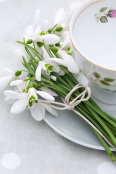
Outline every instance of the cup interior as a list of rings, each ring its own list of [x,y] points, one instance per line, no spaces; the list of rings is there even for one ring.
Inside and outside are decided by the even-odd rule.
[[[76,49],[79,53],[83,57],[87,60],[96,65],[107,69],[110,70],[116,71],[116,20],[116,0],[100,0],[98,1],[92,0],[84,3],[81,7],[76,10],[72,17],[70,25],[70,36],[73,44]]]

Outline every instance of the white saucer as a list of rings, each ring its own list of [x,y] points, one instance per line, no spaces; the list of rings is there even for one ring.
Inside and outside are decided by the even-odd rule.
[[[58,133],[62,136],[80,145],[95,149],[102,150],[104,150],[104,148],[99,140],[89,125],[77,115],[71,111],[58,111],[59,113],[59,117],[57,118],[55,118],[48,113],[46,113],[45,119],[44,119],[47,124]],[[96,103],[105,111],[116,118],[116,105],[110,105],[102,103],[95,99]],[[87,80],[81,73],[78,77],[79,82],[84,84],[85,85],[89,84]],[[116,150],[115,150],[111,148],[112,151],[116,151]]]

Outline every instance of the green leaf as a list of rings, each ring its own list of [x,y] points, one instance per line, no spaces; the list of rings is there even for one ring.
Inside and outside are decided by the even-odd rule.
[[[108,8],[109,7],[104,7],[100,9],[100,12],[105,12]]]
[[[116,80],[115,79],[109,78],[104,78],[104,80],[108,82],[112,82]]]
[[[104,85],[109,86],[111,86],[108,82],[101,80],[100,82]]]
[[[93,72],[93,74],[96,78],[100,78],[101,77],[100,74],[96,73],[98,72]]]

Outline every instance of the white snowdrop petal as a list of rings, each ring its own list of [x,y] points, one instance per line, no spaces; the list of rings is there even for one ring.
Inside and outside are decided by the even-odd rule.
[[[12,76],[7,76],[3,77],[0,77],[0,91],[1,91],[8,86],[9,82],[12,80]]]
[[[40,9],[37,9],[34,15],[33,22],[33,34],[35,32],[37,25],[38,27],[40,16]]]
[[[50,57],[44,47],[44,46],[41,47],[42,53],[42,57],[43,55],[44,60],[50,59]]]
[[[28,105],[28,100],[25,96],[25,98],[22,98],[17,101],[12,105],[11,110],[10,110],[12,114],[19,114],[25,110],[27,105]]]
[[[13,74],[13,71],[9,69],[5,68],[1,68],[3,69],[0,69],[0,77],[5,76],[10,76],[8,75]]]
[[[116,174],[116,167],[110,162],[102,162],[98,167],[98,174]]]
[[[39,95],[43,98],[47,100],[54,101],[55,100],[53,96],[46,92],[42,91],[36,91],[38,95]]]
[[[44,20],[41,26],[41,30],[46,32],[47,31],[49,27],[49,23],[48,20]]]
[[[74,58],[61,50],[59,50],[58,53],[62,58],[65,62],[69,71],[73,73],[78,73],[79,71],[79,69],[76,62]]]
[[[36,35],[40,33],[41,29],[39,25],[38,25],[35,30],[34,33],[34,35]]]
[[[57,117],[58,117],[58,112],[57,111],[46,104],[43,104],[45,109],[54,116]]]
[[[16,102],[16,99],[11,99],[8,97],[7,97],[3,100],[8,104],[12,104]]]
[[[57,24],[61,24],[64,19],[65,15],[65,10],[62,8],[60,8],[56,13],[54,21],[54,25]]]
[[[23,83],[23,80],[15,80],[10,82],[10,86],[14,86],[19,85]]]
[[[42,42],[42,36],[40,35],[34,35],[36,36],[32,37],[33,42]]]
[[[33,36],[33,26],[32,25],[28,25],[25,29],[26,34],[30,36]]]
[[[59,95],[50,89],[46,87],[41,87],[40,90],[41,90],[48,93],[53,96],[57,96]]]
[[[60,66],[56,65],[58,64],[52,63],[54,67],[53,68],[54,73],[55,72],[59,72],[61,70]]]
[[[58,43],[60,39],[59,38],[57,35],[53,34],[46,34],[41,37],[42,41],[44,40],[46,44],[54,44]]]
[[[40,121],[44,118],[45,114],[45,109],[43,105],[39,100],[38,103],[34,103],[32,107],[30,109],[32,117],[37,121]]]
[[[60,65],[66,66],[65,60],[64,62],[62,59],[56,58],[52,58],[47,60],[48,61],[55,62],[59,64]]]
[[[51,79],[55,81],[58,79],[54,76],[52,75],[51,74],[50,79]]]
[[[27,96],[27,93],[21,93],[14,91],[9,90],[5,90],[4,93],[5,96],[10,98],[11,99],[19,99],[23,97]]]
[[[35,77],[36,75],[36,80],[41,81],[41,65],[39,65],[36,70]]]
[[[60,76],[64,76],[65,74],[65,73],[61,68],[59,72],[56,73]]]
[[[36,101],[38,97],[37,96],[35,88],[30,88],[29,91],[29,99],[32,95],[33,96],[36,98]]]
[[[71,43],[70,39],[69,34],[68,34],[63,43],[61,49],[65,48],[66,46],[70,46],[71,44]]]

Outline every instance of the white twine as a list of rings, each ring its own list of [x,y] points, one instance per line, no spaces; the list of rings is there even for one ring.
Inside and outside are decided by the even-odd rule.
[[[55,109],[60,110],[72,110],[74,112],[84,120],[93,128],[98,132],[101,136],[112,148],[116,149],[105,136],[101,133],[99,129],[96,128],[94,124],[93,124],[79,112],[76,110],[74,108],[79,105],[82,101],[88,101],[90,99],[91,95],[91,91],[89,87],[85,87],[85,86],[81,84],[77,84],[67,95],[64,100],[61,96],[63,103],[59,102],[52,101],[42,100],[40,101],[45,104],[46,104]],[[83,92],[80,94],[70,102],[70,97],[72,96],[73,92],[81,88],[84,88]],[[59,105],[59,106],[53,106],[55,105]],[[58,107],[61,106],[63,107]]]

